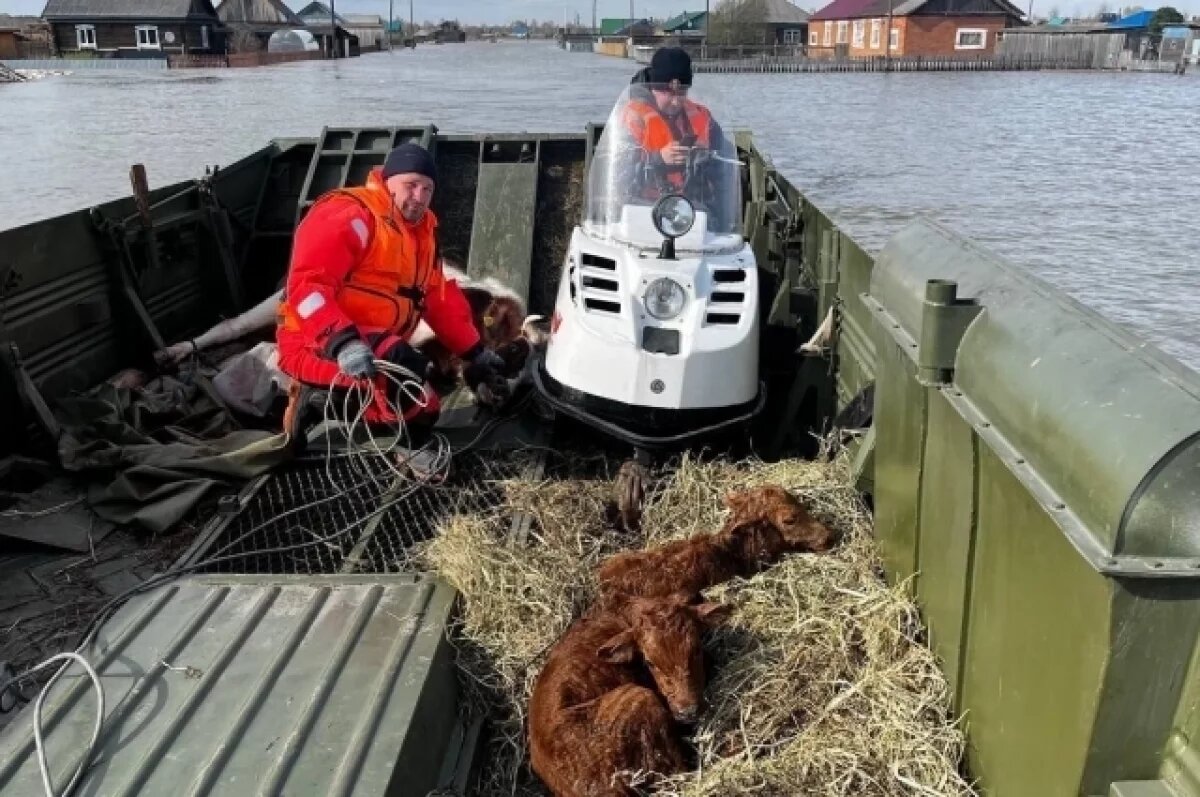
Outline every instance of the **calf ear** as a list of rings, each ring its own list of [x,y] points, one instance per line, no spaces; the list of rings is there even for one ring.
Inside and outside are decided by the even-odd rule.
[[[597,649],[597,654],[601,660],[611,663],[629,663],[633,661],[636,653],[636,635],[633,629],[627,629],[611,638]]]
[[[727,620],[733,611],[733,607],[727,604],[709,603],[703,603],[689,608],[696,618],[707,625],[714,627],[721,625]]]

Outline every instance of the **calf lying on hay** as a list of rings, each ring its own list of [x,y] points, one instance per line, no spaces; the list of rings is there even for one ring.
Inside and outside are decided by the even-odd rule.
[[[760,485],[777,484],[799,497],[817,519],[834,528],[840,543],[831,553],[788,555],[756,575],[706,590],[705,599],[734,607],[723,627],[710,633],[706,707],[689,741],[696,749],[694,770],[668,778],[644,779],[645,791],[672,797],[716,797],[720,795],[975,795],[959,771],[965,740],[949,712],[949,690],[931,652],[923,646],[917,610],[902,586],[890,587],[882,580],[867,512],[852,488],[847,462],[703,463],[685,457],[676,471],[648,496],[643,522],[646,546],[720,529],[725,518],[723,499],[730,492]],[[542,795],[546,792],[529,769],[525,739],[528,699],[547,650],[596,596],[595,572],[602,559],[630,547],[630,539],[610,530],[603,517],[612,482],[605,480],[505,481],[506,503],[496,515],[453,517],[423,552],[428,565],[461,590],[465,600],[457,633],[464,684],[474,710],[489,712],[493,733],[477,793],[485,795]],[[511,512],[530,512],[535,525],[524,545],[510,541]]]

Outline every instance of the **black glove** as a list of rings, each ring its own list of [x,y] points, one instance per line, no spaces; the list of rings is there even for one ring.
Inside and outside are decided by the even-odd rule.
[[[468,386],[484,404],[495,405],[503,403],[509,396],[508,384],[501,372],[505,362],[494,352],[485,348],[480,348],[470,360],[464,371],[464,378]]]

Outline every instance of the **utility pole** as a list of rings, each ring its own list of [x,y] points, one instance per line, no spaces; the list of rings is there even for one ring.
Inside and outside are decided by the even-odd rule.
[[[335,0],[330,0],[331,42],[331,51],[335,60],[338,56],[337,51],[338,47],[337,36],[337,30],[335,8]]]
[[[394,0],[389,0],[389,10],[388,21],[385,29],[387,37],[388,50],[391,51],[393,46],[392,37],[393,32],[391,27],[394,23]]]
[[[409,35],[412,40],[414,50],[416,45],[415,38],[415,27],[413,9],[413,0],[410,0],[410,22]]]
[[[702,48],[702,58],[707,58],[707,46],[709,41],[711,21],[710,6],[710,0],[706,0],[705,5],[705,19],[704,36]]]
[[[634,10],[634,0],[630,0],[629,9],[629,16],[631,23],[635,19]]]
[[[884,43],[885,55],[885,72],[891,72],[891,38],[893,19],[893,0],[888,0],[887,18],[886,35]]]
[[[597,26],[597,4],[598,0],[593,0],[592,5],[592,15],[591,26],[592,34],[595,35],[598,33]]]

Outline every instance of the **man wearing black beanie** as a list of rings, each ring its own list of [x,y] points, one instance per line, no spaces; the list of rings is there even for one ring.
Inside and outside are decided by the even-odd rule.
[[[416,143],[406,143],[393,149],[369,174],[365,186],[333,190],[316,200],[296,231],[277,333],[281,369],[302,386],[338,390],[357,384],[374,388],[365,415],[367,422],[431,424],[439,412],[438,396],[425,381],[428,360],[407,343],[422,319],[450,352],[469,363],[464,375],[473,391],[486,381],[494,397],[504,383],[497,376],[500,358],[482,345],[468,301],[455,282],[444,277],[436,239],[437,221],[430,207],[437,176],[433,155]],[[300,415],[306,404],[298,389],[289,405],[284,431],[299,434]],[[403,367],[409,373],[407,390],[396,390],[394,369],[379,374],[376,363],[380,361]]]
[[[646,165],[663,178],[661,182],[644,186],[643,198],[654,199],[665,190],[680,190],[685,182],[684,169],[692,148],[719,150],[724,144],[723,133],[709,110],[687,96],[693,81],[692,61],[687,52],[679,47],[667,47],[656,50],[649,65],[634,76],[629,93],[629,101],[623,113],[626,130],[641,153]]]

